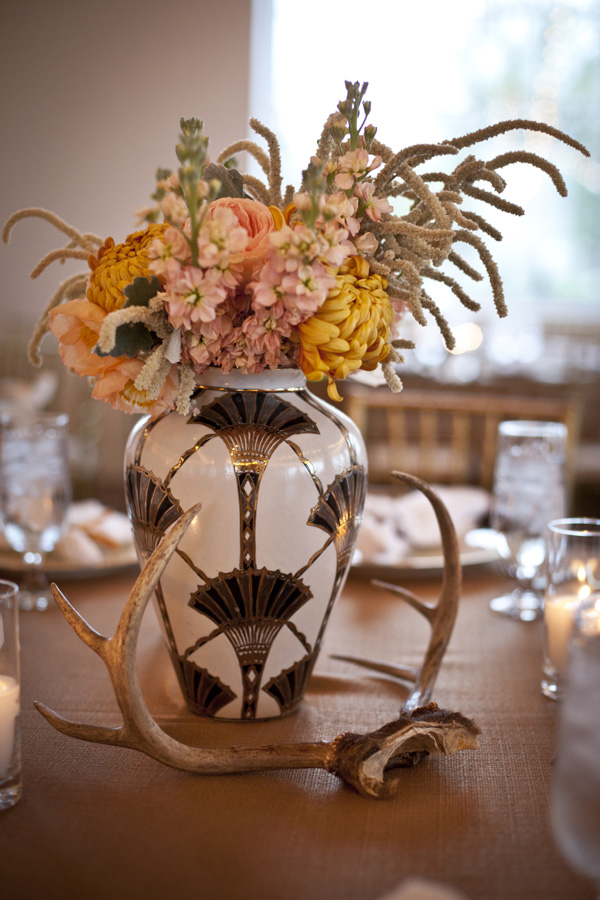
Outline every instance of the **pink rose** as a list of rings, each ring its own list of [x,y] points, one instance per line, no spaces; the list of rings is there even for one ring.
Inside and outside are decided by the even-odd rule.
[[[231,263],[240,268],[243,274],[244,281],[250,280],[257,275],[264,262],[270,248],[269,237],[270,233],[276,230],[273,217],[268,207],[261,203],[252,199],[224,197],[213,201],[210,205],[208,213],[209,219],[218,208],[227,208],[233,213],[240,225],[248,233],[248,240],[245,250],[231,255]]]

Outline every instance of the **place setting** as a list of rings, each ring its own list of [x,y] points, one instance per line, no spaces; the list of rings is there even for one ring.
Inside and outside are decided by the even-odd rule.
[[[434,512],[420,491],[395,491],[380,485],[373,485],[367,492],[360,530],[352,564],[352,573],[364,578],[382,578],[389,579],[431,577],[443,572],[444,563],[439,528]],[[472,485],[431,485],[449,511],[458,537],[461,566],[468,571],[472,568],[493,563],[501,559],[495,534],[489,528],[490,493],[483,488]]]
[[[127,570],[136,566],[137,560],[128,518],[125,514],[108,508],[98,500],[73,501],[69,453],[68,414],[31,410],[0,413],[0,518],[3,526],[0,538],[0,571],[15,577],[20,583],[19,602],[23,610],[44,610],[52,603],[49,578],[93,577]]]

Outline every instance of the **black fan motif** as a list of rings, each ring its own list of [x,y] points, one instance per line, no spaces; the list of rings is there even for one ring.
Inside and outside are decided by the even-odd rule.
[[[279,704],[282,714],[286,714],[294,710],[301,700],[315,659],[314,654],[303,658],[273,678],[264,686],[263,690],[274,698]]]
[[[215,716],[226,705],[235,699],[237,695],[231,688],[212,675],[205,669],[199,667],[187,659],[171,652],[171,658],[184,696],[191,709],[197,714]]]
[[[314,646],[314,660],[317,658],[329,618],[344,577],[351,562],[351,558],[364,506],[366,487],[366,473],[362,466],[356,464],[351,466],[335,479],[321,497],[309,516],[308,524],[322,529],[331,536],[336,550],[337,560],[336,575],[327,606]]]
[[[272,393],[258,392],[232,392],[218,398],[195,413],[190,421],[199,422],[209,427],[223,439],[228,448],[235,466],[249,465],[255,469],[260,463],[264,466],[278,445],[291,436],[306,433],[318,434],[319,430],[314,421],[287,402]]]
[[[168,528],[182,515],[183,510],[178,500],[174,498],[170,491],[156,475],[139,465],[133,465],[128,468],[126,476],[126,495],[129,514],[138,548],[144,559],[147,560]]]
[[[309,516],[308,524],[321,528],[333,537],[338,558],[338,568],[344,568],[349,559],[360,523],[365,499],[366,480],[363,466],[355,465],[345,470],[341,475],[337,476],[321,497]]]
[[[185,652],[187,657],[199,646],[220,634],[225,634],[235,652],[241,669],[244,691],[242,710],[242,718],[255,718],[256,708],[263,668],[275,637],[290,618],[312,598],[312,593],[300,579],[288,574],[262,569],[235,570],[230,573],[222,574],[199,587],[190,599],[189,606],[211,619],[218,628]]]

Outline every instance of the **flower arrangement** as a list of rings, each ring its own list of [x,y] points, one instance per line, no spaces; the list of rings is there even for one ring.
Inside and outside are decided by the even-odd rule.
[[[499,272],[481,234],[498,241],[502,236],[483,216],[460,207],[466,196],[519,216],[523,208],[501,197],[507,182],[499,171],[516,161],[537,166],[548,174],[560,194],[566,196],[566,186],[556,167],[535,153],[511,151],[484,162],[469,154],[450,173],[415,171],[434,157],[457,155],[461,150],[515,128],[546,133],[589,155],[581,144],[549,125],[515,119],[439,144],[419,144],[395,153],[376,138],[377,129],[367,122],[372,105],[364,97],[368,85],[346,82],[347,97],[328,118],[299,190],[282,187],[279,145],[274,134],[254,118],[250,127],[266,141],[268,153],[253,141],[243,140],[224,150],[215,164],[208,159],[208,141],[198,119],[182,120],[177,171],[159,170],[153,205],[139,212],[145,227],[119,243],[80,232],[43,209],[22,209],[6,222],[3,237],[7,242],[14,223],[27,216],[42,216],[69,237],[67,245],[45,256],[31,274],[35,277],[54,261],[75,258],[88,260],[89,272],[65,280],[47,306],[30,345],[30,360],[40,365],[40,341],[48,329],[58,337],[60,357],[68,368],[95,381],[93,395],[127,412],[148,412],[154,417],[174,407],[186,415],[196,381],[209,367],[255,373],[281,367],[300,367],[311,381],[327,379],[329,397],[340,400],[336,383],[358,369],[374,370],[379,364],[392,391],[402,387],[395,368],[412,344],[397,335],[398,324],[406,310],[423,326],[428,312],[437,323],[449,350],[455,344],[447,322],[425,289],[425,279],[443,282],[469,310],[479,308],[455,278],[440,268],[445,261],[474,281],[484,277],[457,252],[461,243],[474,247],[487,274],[499,316],[507,314]],[[255,158],[265,174],[265,183],[234,168],[234,154],[245,151]],[[408,200],[409,210],[399,215],[394,205]]]

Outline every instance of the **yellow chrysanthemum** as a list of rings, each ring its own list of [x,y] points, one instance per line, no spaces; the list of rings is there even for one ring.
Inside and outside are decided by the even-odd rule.
[[[150,224],[145,230],[129,235],[123,243],[116,245],[110,236],[94,255],[87,260],[91,270],[90,282],[87,292],[87,299],[103,309],[108,313],[121,308],[125,302],[124,288],[133,282],[134,278],[140,276],[150,278],[152,273],[149,271],[147,249],[150,242],[164,233],[167,224]]]
[[[341,400],[334,379],[342,379],[357,369],[372,370],[387,358],[390,350],[389,344],[390,328],[395,313],[386,290],[387,280],[378,274],[370,274],[368,262],[363,257],[350,257],[347,263],[339,269],[335,276],[336,284],[317,313],[298,327],[301,348],[299,356],[300,365],[308,380],[317,381],[327,376],[329,382],[327,392],[331,399]]]

